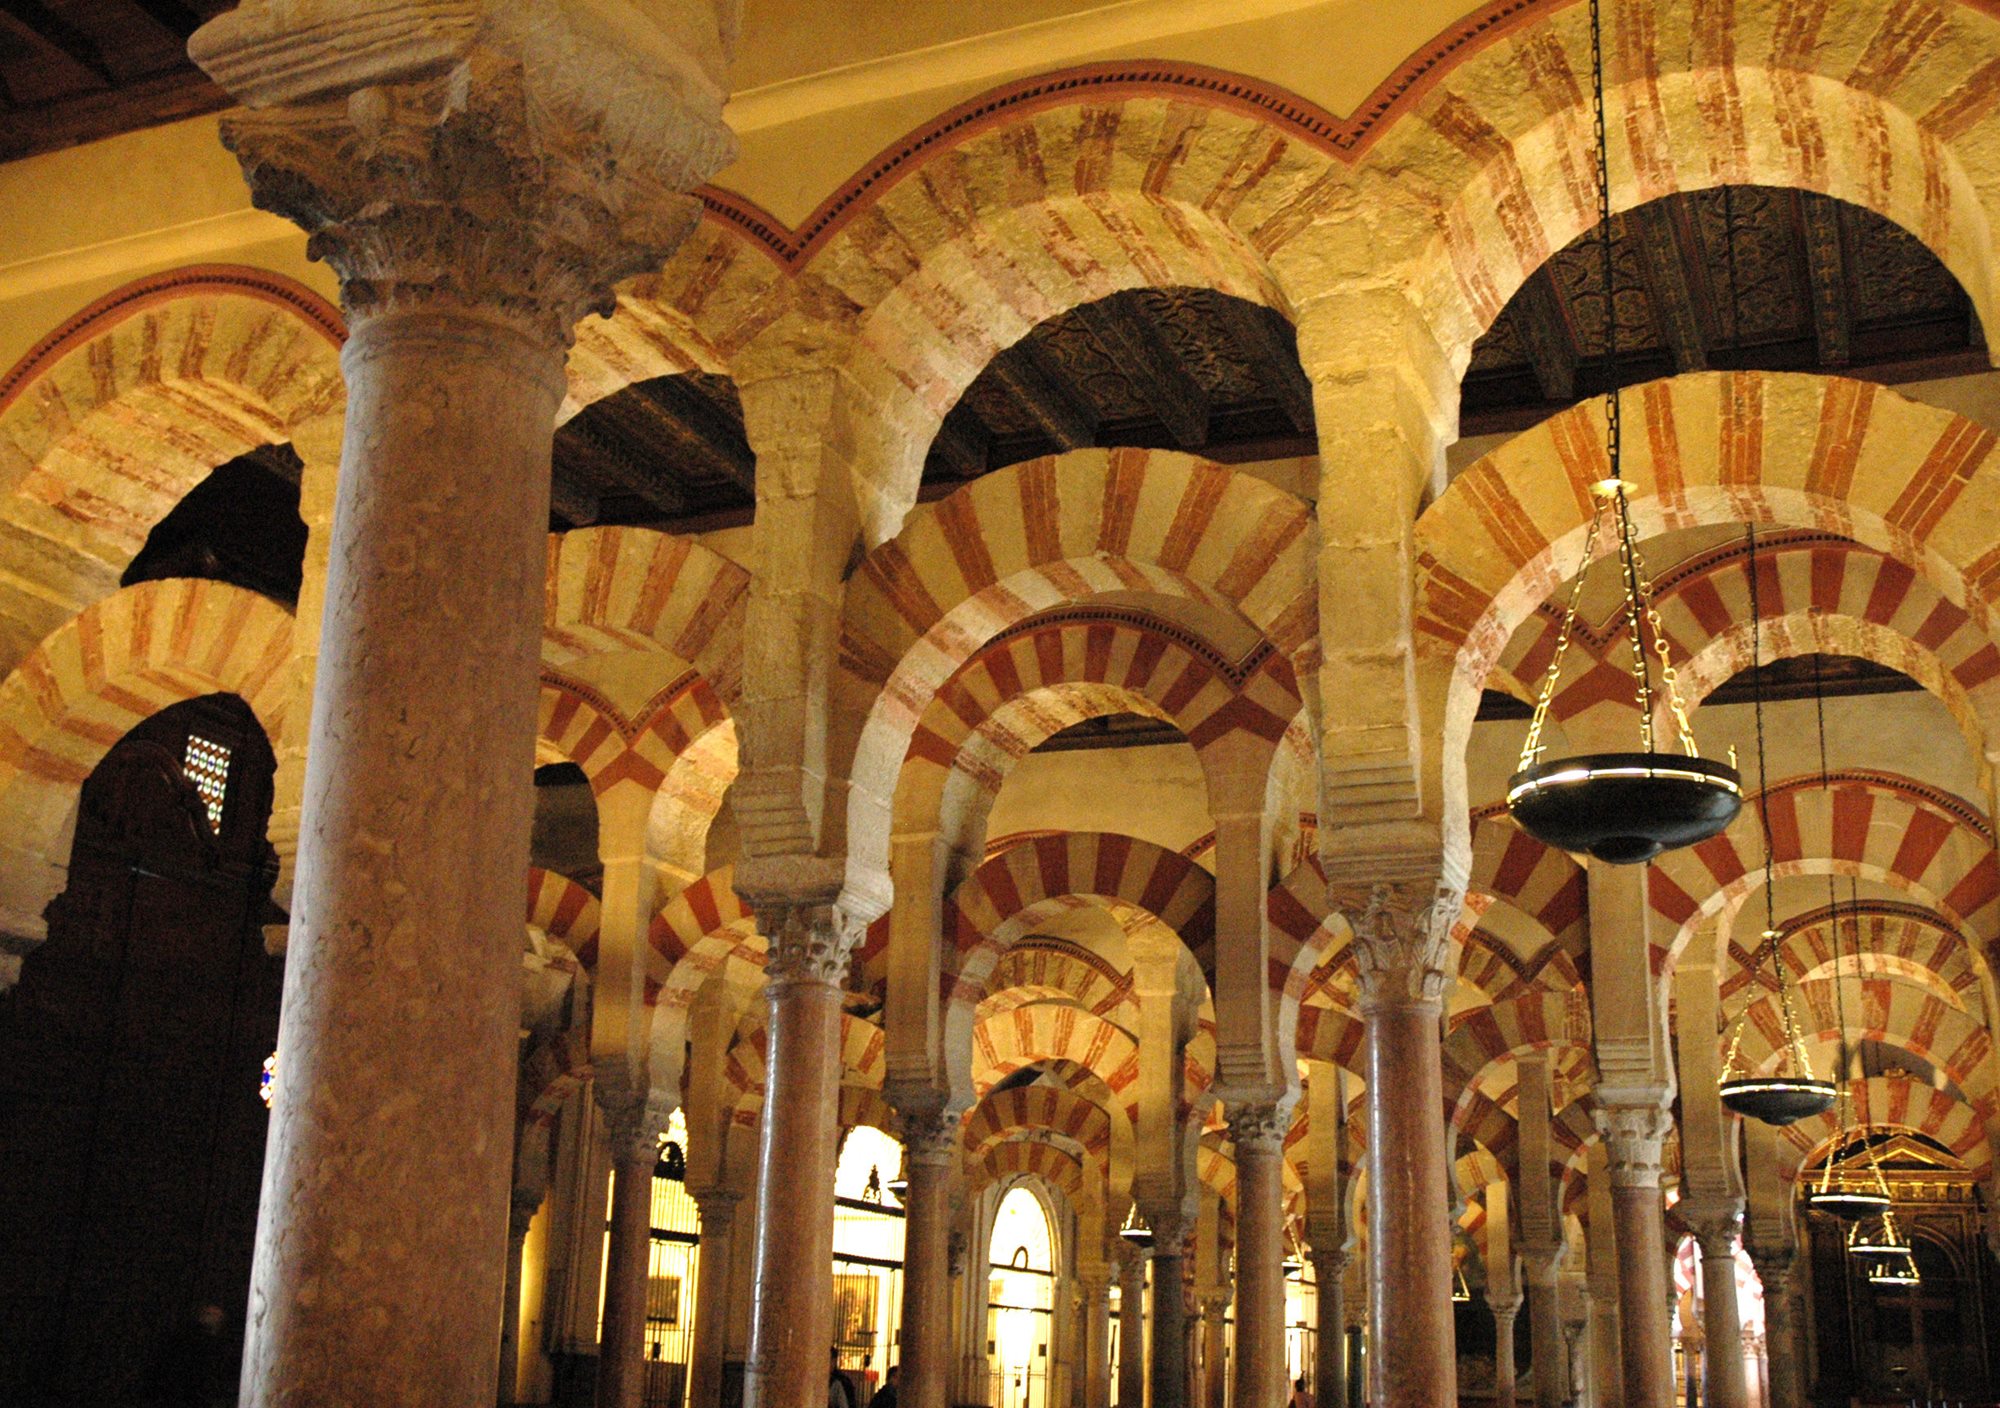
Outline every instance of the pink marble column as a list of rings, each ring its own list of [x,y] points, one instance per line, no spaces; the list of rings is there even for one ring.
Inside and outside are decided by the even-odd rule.
[[[769,944],[765,991],[769,1008],[765,1095],[760,1132],[753,1305],[744,1408],[824,1408],[833,1321],[831,1270],[834,1178],[838,1149],[838,1089],[841,1066],[840,1027],[843,985],[853,938],[827,903],[771,906],[759,901],[757,921]]]
[[[1316,1284],[1317,1309],[1315,1347],[1315,1396],[1317,1408],[1347,1408],[1347,1381],[1345,1275],[1350,1259],[1349,1251],[1343,1249],[1314,1250],[1311,1255]]]
[[[612,1183],[595,1401],[599,1408],[641,1408],[645,1389],[644,1337],[650,1272],[652,1188],[659,1147],[657,1129],[648,1125],[642,1115],[622,1113],[607,1120],[611,1138]]]
[[[721,1408],[724,1363],[727,1355],[727,1332],[736,1211],[741,1195],[736,1189],[717,1187],[695,1193],[700,1235],[694,1320],[689,1367],[689,1408]]]
[[[1656,1104],[1601,1105],[1595,1113],[1608,1153],[1619,1285],[1621,1352],[1626,1408],[1671,1408],[1675,1400],[1671,1352],[1671,1311],[1667,1291],[1670,1281],[1665,1251],[1664,1206],[1659,1182],[1662,1145],[1671,1125],[1667,1111]]]
[[[1458,903],[1429,880],[1376,883],[1359,892],[1330,884],[1330,897],[1351,922],[1360,969],[1368,1132],[1366,1163],[1368,1182],[1369,1398],[1379,1408],[1455,1408],[1457,1397],[1450,1222],[1441,1066],[1442,996],[1446,985],[1444,940]]]
[[[544,41],[584,0],[483,9],[461,26],[386,25],[370,0],[322,0],[305,23],[289,0],[247,0],[194,35],[190,55],[248,109],[222,126],[258,205],[297,222],[340,279],[350,334],[341,357],[349,394],[314,690],[278,1056],[286,1077],[271,1121],[248,1317],[242,1401],[257,1408],[311,1404],[491,1405],[496,1397],[513,1132],[522,881],[528,855],[552,435],[570,330],[584,313],[609,307],[615,281],[661,264],[699,216],[685,192],[725,163],[734,147],[719,119],[725,84],[664,30],[641,26],[607,44],[586,26],[566,49]],[[609,135],[603,106],[647,73],[679,72],[680,87]]]
[[[1234,1403],[1240,1408],[1280,1408],[1287,1398],[1284,1311],[1282,1158],[1284,1137],[1290,1121],[1290,1102],[1244,1104],[1229,1112],[1229,1126],[1236,1157],[1237,1215],[1235,1257],[1236,1332],[1233,1365]]]
[[[951,1358],[948,1250],[951,1222],[951,1185],[958,1155],[961,1120],[950,1109],[906,1112],[901,1119],[904,1174],[909,1183],[905,1193],[905,1240],[899,1400],[916,1408],[948,1408]]]
[[[1517,1376],[1514,1339],[1516,1318],[1523,1302],[1520,1294],[1502,1294],[1489,1290],[1486,1301],[1494,1322],[1496,1337],[1494,1381],[1494,1400],[1497,1408],[1511,1408],[1517,1402]]]
[[[1119,1408],[1143,1408],[1145,1400],[1146,1367],[1144,1314],[1146,1258],[1135,1249],[1123,1252],[1119,1268],[1120,1287],[1118,1400]]]
[[[1719,1210],[1707,1216],[1689,1217],[1686,1202],[1682,1204],[1683,1216],[1693,1228],[1701,1255],[1704,1353],[1702,1363],[1702,1401],[1705,1408],[1748,1408],[1748,1392],[1737,1291],[1735,1250],[1737,1218],[1733,1209]]]

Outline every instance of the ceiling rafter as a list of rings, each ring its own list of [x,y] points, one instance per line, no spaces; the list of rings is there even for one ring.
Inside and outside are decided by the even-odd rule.
[[[1843,232],[1844,218],[1840,207],[1825,201],[1801,199],[1801,193],[1794,192],[1790,204],[1804,250],[1813,327],[1820,362],[1828,367],[1845,367],[1852,358],[1852,334]]]
[[[1122,303],[1106,300],[1078,308],[1075,315],[1111,356],[1121,363],[1130,386],[1183,450],[1200,450],[1207,442],[1211,409],[1209,395],[1149,320],[1135,314]]]
[[[1632,210],[1623,218],[1637,244],[1641,274],[1661,337],[1672,351],[1676,373],[1707,370],[1709,338],[1689,274],[1689,241],[1674,208],[1655,202]]]

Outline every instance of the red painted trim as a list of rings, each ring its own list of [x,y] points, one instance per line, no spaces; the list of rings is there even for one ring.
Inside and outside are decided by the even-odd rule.
[[[181,298],[221,294],[257,299],[294,313],[337,350],[345,340],[346,328],[338,309],[319,294],[287,276],[249,266],[222,264],[191,265],[143,277],[111,292],[71,316],[24,354],[0,380],[0,413],[7,409],[27,385],[78,347],[146,309]]]

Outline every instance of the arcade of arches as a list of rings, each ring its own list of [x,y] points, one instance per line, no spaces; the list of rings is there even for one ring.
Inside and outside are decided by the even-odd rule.
[[[1322,1407],[2000,1402],[2000,861],[2000,372],[2000,7],[1991,0],[1604,0],[1612,259],[1599,263],[1589,5],[1568,0],[1017,0],[978,6],[731,0],[248,0],[240,6],[104,3],[8,19],[7,114],[128,114],[0,170],[0,874],[0,1402],[139,1405],[199,1372],[245,1404],[795,1408],[864,1401],[892,1365],[908,1408],[1279,1408],[1299,1379]],[[1742,762],[1746,808],[1723,835],[1636,867],[1551,850],[1510,821],[1502,797],[1579,568],[1612,387],[1623,387],[1624,473],[1670,654],[1704,755]],[[1592,574],[1547,717],[1554,752],[1621,748],[1639,722],[1615,583]],[[1852,1098],[1786,1129],[1740,1121],[1717,1098],[1725,1058],[1771,1072],[1787,1062],[1783,992],[1757,960],[1766,927],[1793,978],[1802,1046]],[[1909,1285],[1872,1279],[1804,1190],[1882,1169],[1911,1244]],[[96,26],[142,27],[206,103],[154,110]]]

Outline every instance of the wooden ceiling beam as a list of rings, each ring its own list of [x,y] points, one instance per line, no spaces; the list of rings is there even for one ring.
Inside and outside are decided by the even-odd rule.
[[[987,373],[1063,451],[1087,447],[1095,442],[1097,430],[1095,413],[1069,391],[1060,368],[1056,367],[1031,335],[994,359]]]
[[[1708,345],[1694,291],[1688,281],[1685,251],[1676,221],[1667,209],[1656,202],[1627,212],[1623,220],[1630,237],[1636,241],[1641,273],[1660,335],[1672,353],[1677,373],[1704,370],[1708,367]]]
[[[970,409],[955,409],[943,419],[930,453],[940,460],[954,479],[969,480],[983,475],[989,470],[991,437]]]
[[[1162,423],[1180,450],[1199,451],[1208,441],[1210,396],[1147,318],[1127,306],[1125,300],[1112,300],[1078,307],[1073,314],[1122,369],[1128,386]]]
[[[646,384],[640,391],[648,402],[652,419],[669,423],[662,426],[715,473],[725,477],[755,498],[755,455],[747,441],[741,418],[733,418],[712,399],[683,376],[669,376]]]
[[[571,527],[587,526],[595,521],[599,512],[599,503],[597,495],[575,481],[559,467],[552,472],[551,487],[551,511]]]
[[[1576,342],[1566,296],[1554,276],[1552,265],[1545,263],[1526,279],[1513,302],[1515,325],[1543,396],[1548,402],[1567,403],[1576,400],[1576,380],[1580,351]]]
[[[613,436],[593,426],[572,423],[559,433],[557,451],[557,478],[568,480],[570,494],[589,494],[593,485],[600,491],[607,488],[638,498],[664,518],[681,518],[695,509],[685,496],[628,454]]]
[[[1841,208],[1834,201],[1798,190],[1791,193],[1794,216],[1804,252],[1813,331],[1821,365],[1844,368],[1852,361],[1852,331],[1845,263]]]
[[[96,43],[61,15],[51,10],[39,0],[9,0],[6,11],[44,42],[96,77],[108,87],[115,87],[117,82]]]
[[[205,22],[203,16],[191,7],[177,0],[134,0],[139,8],[165,30],[184,41]]]
[[[1300,362],[1295,337],[1285,337],[1281,318],[1270,311],[1241,299],[1226,296],[1216,299],[1226,336],[1247,356],[1261,383],[1272,395],[1285,417],[1300,434],[1314,435],[1316,422],[1312,385]]]

